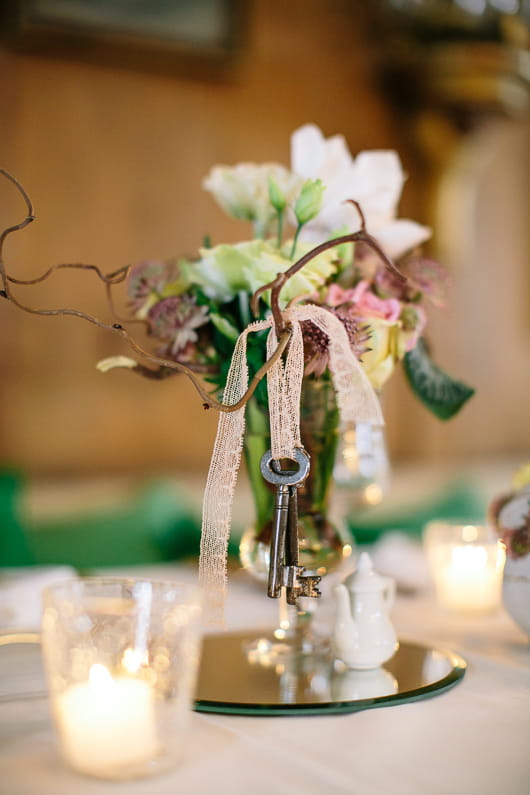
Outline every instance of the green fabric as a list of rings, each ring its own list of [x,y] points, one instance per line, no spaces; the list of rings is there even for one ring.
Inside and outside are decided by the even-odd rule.
[[[198,556],[200,548],[200,506],[190,505],[171,481],[161,480],[150,482],[139,492],[136,498],[111,510],[87,510],[71,515],[22,523],[20,518],[24,500],[24,480],[14,473],[5,472],[0,475],[0,566],[53,565],[63,564],[72,566],[82,571],[94,568],[147,564]],[[229,555],[238,556],[239,535],[235,530],[229,545]]]
[[[484,523],[486,508],[484,498],[480,492],[472,483],[459,483],[447,484],[444,490],[399,510],[389,510],[384,503],[378,508],[370,507],[357,512],[346,520],[357,544],[370,544],[376,542],[387,530],[400,530],[413,537],[420,537],[427,522],[437,519],[458,522],[467,522]]]
[[[23,477],[18,472],[10,470],[1,470],[0,475],[0,566],[24,566],[33,564],[35,561],[29,546],[20,517],[24,483]]]
[[[154,563],[198,556],[200,545],[200,506],[190,505],[171,481],[161,480],[146,484],[134,500],[110,510],[96,510],[44,520],[23,523],[24,480],[17,472],[5,471],[0,474],[0,566],[15,566],[55,564],[70,565],[80,570],[104,567]],[[388,530],[398,529],[414,537],[420,537],[425,524],[434,518],[458,521],[484,522],[485,503],[478,490],[468,483],[448,484],[444,490],[399,510],[391,509],[384,504],[376,508],[367,508],[348,518],[347,523],[358,545],[373,543]],[[237,558],[240,532],[234,527],[228,554]]]
[[[80,569],[159,562],[198,554],[200,527],[199,518],[170,483],[162,481],[149,484],[132,502],[112,510],[87,512],[69,517],[31,523],[27,530],[29,543],[39,564],[68,564]]]

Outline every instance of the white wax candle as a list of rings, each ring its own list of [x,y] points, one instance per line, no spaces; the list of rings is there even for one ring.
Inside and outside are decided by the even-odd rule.
[[[59,732],[63,745],[64,754],[73,767],[88,773],[104,775],[118,769],[124,769],[143,763],[156,756],[157,748],[153,689],[146,681],[127,677],[113,677],[103,665],[93,665],[90,672],[90,681],[72,686],[57,698],[56,713]]]
[[[492,609],[499,605],[502,568],[497,565],[496,556],[488,556],[487,548],[479,545],[457,545],[452,548],[450,559],[447,565],[440,567],[436,573],[438,598],[443,605],[453,609],[473,611],[484,611]]]

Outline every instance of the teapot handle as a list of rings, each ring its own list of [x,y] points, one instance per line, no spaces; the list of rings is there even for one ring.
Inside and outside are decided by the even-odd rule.
[[[388,613],[392,608],[395,602],[396,588],[396,583],[394,578],[388,577],[384,577],[385,586],[383,594],[385,607]]]

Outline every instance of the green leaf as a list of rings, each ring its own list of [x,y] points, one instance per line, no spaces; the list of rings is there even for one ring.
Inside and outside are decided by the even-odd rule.
[[[413,391],[423,404],[441,420],[447,420],[453,417],[476,391],[462,382],[454,379],[434,364],[430,357],[424,340],[420,339],[417,345],[413,350],[406,353],[403,361],[405,373]]]
[[[210,313],[210,320],[219,332],[230,341],[234,342],[238,339],[239,331],[227,318],[215,313]]]

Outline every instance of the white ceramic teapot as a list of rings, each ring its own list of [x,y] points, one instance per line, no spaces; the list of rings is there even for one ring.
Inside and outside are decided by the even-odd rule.
[[[376,668],[392,657],[398,647],[397,637],[389,617],[389,612],[393,604],[395,592],[395,582],[390,578],[381,576],[374,571],[371,557],[364,551],[360,556],[356,571],[334,589],[336,601],[336,617],[331,640],[332,650],[335,656],[351,669],[371,669]]]

